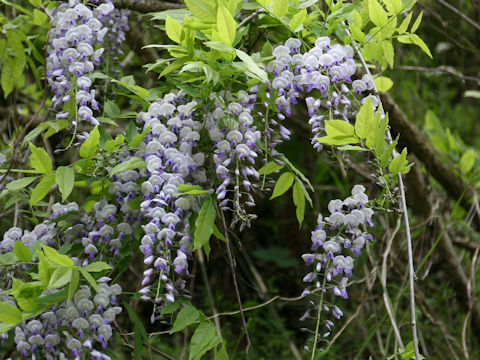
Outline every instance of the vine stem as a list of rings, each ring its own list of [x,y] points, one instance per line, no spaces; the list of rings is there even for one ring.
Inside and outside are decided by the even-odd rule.
[[[411,317],[411,324],[415,357],[415,360],[420,360],[420,356],[418,342],[415,308],[415,279],[416,279],[413,261],[413,257],[411,233],[409,221],[407,204],[406,200],[405,189],[401,173],[399,173],[398,178],[400,194],[401,209],[403,214],[404,219],[407,243],[409,278],[410,307]],[[360,50],[355,42],[352,40],[352,45],[356,52],[362,64],[362,66],[367,75],[373,80],[371,73]],[[383,110],[378,90],[374,82],[372,80],[372,85],[374,92],[378,99]],[[386,134],[386,139],[388,143],[392,143],[392,137],[389,129],[387,127]],[[349,29],[345,26],[346,35],[351,35]],[[398,153],[394,148],[393,153],[394,158],[398,156]]]
[[[228,229],[226,223],[224,212],[220,210],[222,220],[222,224],[224,229],[224,234],[226,241],[227,251],[232,274],[233,281],[236,295],[240,313],[242,321],[242,324],[246,338],[247,342],[246,350],[246,359],[249,360],[249,350],[251,346],[251,343],[244,314],[243,308],[237,281],[235,269],[234,261],[231,249],[230,244],[228,233]]]
[[[316,326],[315,333],[314,343],[312,351],[311,360],[315,360],[314,359],[316,352],[317,343],[318,339],[321,316],[321,310],[322,310],[324,294],[327,276],[327,274],[328,268],[330,264],[330,260],[329,258],[325,267],[325,271],[323,281],[320,298],[320,301],[318,307]]]

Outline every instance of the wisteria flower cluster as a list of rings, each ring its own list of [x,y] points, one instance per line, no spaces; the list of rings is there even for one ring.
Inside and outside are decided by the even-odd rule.
[[[108,343],[112,335],[112,324],[117,315],[121,313],[122,308],[118,306],[117,297],[121,294],[122,290],[119,284],[108,285],[110,278],[102,278],[97,281],[99,290],[96,294],[92,294],[89,286],[81,285],[72,300],[64,301],[56,306],[47,310],[39,316],[23,323],[15,328],[14,339],[17,350],[24,358],[44,358],[48,360],[61,359],[83,359],[88,357],[93,360],[107,360],[111,358],[102,351],[108,348]]]
[[[301,53],[302,42],[296,38],[290,38],[282,45],[278,46],[273,49],[274,60],[267,64],[267,71],[273,75],[272,88],[276,91],[275,102],[278,112],[277,116],[280,121],[284,120],[286,116],[291,116],[293,106],[298,103],[300,98],[304,98],[308,109],[309,123],[313,129],[312,146],[319,151],[324,147],[318,140],[324,130],[323,120],[336,118],[351,122],[357,111],[356,103],[363,101],[356,98],[353,94],[359,94],[372,89],[373,81],[368,75],[352,81],[352,77],[356,71],[356,64],[353,58],[354,50],[348,45],[333,44],[329,37],[320,37],[315,42],[315,46],[307,52]],[[288,130],[280,127],[280,132],[288,136]],[[372,102],[378,105],[378,100],[373,95]]]
[[[92,80],[89,76],[100,64],[105,49],[103,45],[108,31],[112,34],[111,39],[117,45],[126,38],[124,32],[128,27],[127,22],[127,13],[116,11],[112,3],[105,3],[93,8],[85,5],[77,0],[62,2],[55,10],[53,20],[53,28],[50,33],[47,49],[48,54],[46,68],[48,82],[54,94],[52,99],[54,108],[61,108],[74,96],[76,103],[75,115],[63,110],[57,113],[57,119],[65,119],[72,115],[75,123],[79,121],[87,121],[93,125],[98,125],[99,122],[92,113],[100,108],[95,98],[96,91],[92,86]],[[119,49],[119,45],[113,48]]]
[[[193,195],[180,195],[179,185],[193,185],[204,184],[207,179],[204,167],[205,155],[197,149],[203,124],[192,117],[198,104],[194,101],[186,102],[183,92],[170,93],[159,99],[150,106],[147,112],[138,114],[138,122],[150,131],[146,136],[140,151],[147,165],[147,174],[141,186],[142,197],[141,211],[145,219],[143,229],[145,234],[141,240],[140,249],[144,256],[144,262],[147,266],[142,283],[143,287],[140,291],[144,300],[152,299],[159,308],[167,302],[173,302],[179,294],[186,294],[185,277],[189,275],[188,260],[192,258],[192,250],[189,220],[193,209],[198,210],[198,204]],[[152,323],[156,318],[155,312],[152,316]]]
[[[349,278],[352,278],[355,259],[359,257],[367,241],[373,241],[373,236],[365,230],[373,225],[372,220],[373,210],[367,206],[368,197],[365,193],[365,187],[361,185],[355,185],[351,192],[351,196],[343,200],[338,199],[330,201],[328,205],[329,216],[323,218],[321,214],[317,218],[317,226],[311,236],[311,252],[304,254],[302,258],[307,266],[312,266],[312,271],[303,277],[303,281],[308,284],[307,288],[303,291],[302,296],[307,296],[318,291],[325,293],[331,291],[335,296],[348,299],[347,287]],[[330,313],[334,318],[338,319],[344,314],[337,305],[329,306],[324,302],[316,305],[316,311]],[[328,331],[324,333],[324,337],[328,336],[334,324],[331,319],[327,319],[322,322]],[[304,320],[310,316],[310,309],[300,319]]]

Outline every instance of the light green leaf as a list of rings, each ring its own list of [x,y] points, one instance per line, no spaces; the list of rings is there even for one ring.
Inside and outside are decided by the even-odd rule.
[[[44,252],[46,257],[51,261],[56,264],[65,267],[74,267],[75,265],[74,261],[67,256],[59,253],[58,251],[53,248],[46,245],[42,244],[42,248]]]
[[[237,24],[228,10],[224,5],[219,5],[217,12],[217,30],[221,38],[226,45],[231,46],[235,39]]]
[[[110,176],[129,170],[141,168],[145,168],[146,167],[146,163],[141,158],[135,157],[133,157],[128,160],[115,166],[110,172]]]
[[[393,159],[389,165],[389,171],[394,175],[396,175],[400,173],[404,173],[405,169],[405,168],[408,164],[408,162],[406,159],[407,154],[407,150],[408,149],[404,148],[401,154],[400,154]]]
[[[69,196],[72,191],[74,186],[75,176],[75,171],[71,167],[63,166],[59,166],[56,171],[56,182],[62,195],[62,202]]]
[[[473,168],[475,161],[476,154],[474,150],[470,149],[468,149],[462,156],[459,162],[459,165],[462,172],[466,174],[467,173]]]
[[[89,136],[80,147],[80,149],[79,153],[82,158],[90,158],[96,155],[98,148],[100,138],[100,134],[98,128],[98,126],[95,126],[93,130],[90,132]]]
[[[361,138],[366,139],[375,124],[374,119],[374,112],[370,94],[367,99],[361,107],[357,114],[355,124],[355,134]]]
[[[184,1],[188,8],[194,16],[203,22],[215,22],[216,18],[215,8],[210,1],[206,0],[184,0]]]
[[[354,40],[361,43],[365,41],[366,40],[366,36],[360,28],[355,24],[351,23],[350,25],[349,23],[349,29],[351,33]]]
[[[48,192],[55,184],[55,174],[53,173],[42,178],[32,191],[29,202],[30,206],[32,206],[36,204],[46,196]]]
[[[217,332],[215,326],[210,322],[202,322],[195,331],[193,335],[190,343],[189,360],[197,360],[201,358],[206,352],[213,348],[221,342],[221,339],[217,336]]]
[[[188,304],[180,310],[176,318],[172,328],[170,334],[180,331],[197,321],[199,317],[199,313],[197,309],[192,305]]]
[[[403,7],[402,1],[400,0],[383,0],[387,8],[387,9],[391,15],[397,15],[402,11]]]
[[[44,24],[48,21],[48,16],[43,12],[36,9],[34,9],[33,12],[33,23],[40,26]]]
[[[5,302],[0,302],[0,322],[1,322],[5,324],[16,324],[22,322],[22,313],[17,307]]]
[[[333,146],[339,146],[357,143],[359,142],[359,138],[355,136],[337,136],[333,137],[329,136],[326,136],[318,138],[316,140],[323,144]]]
[[[398,36],[397,40],[402,43],[409,44],[413,44],[421,48],[424,53],[428,55],[431,58],[433,58],[429,48],[428,47],[425,43],[418,35],[414,34],[408,34],[406,35],[402,35]]]
[[[226,238],[225,237],[219,230],[215,224],[214,223],[213,230],[213,235],[219,239],[225,242],[227,242]]]
[[[261,175],[268,175],[283,168],[284,166],[285,165],[280,165],[273,161],[270,161],[257,171]]]
[[[74,268],[72,273],[71,280],[68,286],[67,298],[70,299],[72,299],[77,290],[79,283],[80,279],[79,270],[75,268]]]
[[[14,191],[22,189],[29,185],[38,178],[36,177],[25,177],[18,179],[11,182],[6,185],[6,188],[11,191]]]
[[[261,69],[255,61],[246,53],[241,50],[237,49],[235,49],[235,51],[237,55],[247,66],[249,70],[252,74],[256,75],[257,78],[263,81],[267,81],[268,80],[268,76],[265,70]]]
[[[6,265],[6,266],[14,264],[19,260],[16,255],[12,252],[10,252],[0,255],[0,264],[2,265]]]
[[[64,286],[70,282],[72,278],[73,270],[71,267],[58,267],[53,273],[50,279],[48,286],[48,288],[53,289],[60,288]]]
[[[305,20],[307,14],[307,10],[306,9],[302,9],[302,10],[295,14],[292,18],[289,23],[290,28],[295,32],[300,32],[303,28],[303,23]]]
[[[49,173],[52,169],[52,162],[47,152],[43,148],[37,147],[31,143],[29,143],[30,148],[31,152],[30,159],[30,163],[31,167],[41,173]]]
[[[166,33],[169,38],[173,41],[179,44],[180,44],[181,40],[182,25],[176,20],[171,17],[171,16],[167,15],[165,23]]]
[[[380,46],[382,51],[382,55],[384,56],[387,61],[388,65],[392,68],[393,68],[394,62],[394,49],[391,41],[389,40],[385,40],[380,42]]]
[[[325,123],[325,130],[328,136],[332,137],[341,136],[354,136],[354,129],[353,125],[343,120],[326,120]]]
[[[368,0],[368,7],[370,18],[375,25],[381,27],[385,26],[387,24],[388,20],[388,16],[386,12],[377,0]]]
[[[404,34],[407,30],[409,24],[412,18],[412,12],[410,12],[406,18],[405,18],[397,29],[397,32],[400,34]]]
[[[32,255],[29,249],[20,241],[16,241],[13,249],[16,256],[22,261],[28,262],[32,259]]]
[[[304,191],[299,181],[297,179],[293,187],[293,200],[294,204],[296,207],[296,214],[299,225],[300,227],[302,224],[304,219],[305,209],[305,198]]]
[[[83,268],[81,266],[79,269],[83,276],[94,290],[98,293],[100,290],[97,283],[91,274]]]
[[[295,177],[293,173],[289,172],[284,172],[279,178],[276,183],[271,198],[270,196],[270,200],[278,197],[284,194],[292,185],[294,181]]]
[[[256,0],[261,6],[265,7],[271,3],[273,1],[271,0]]]
[[[418,28],[422,20],[423,10],[422,10],[416,19],[412,26],[410,30],[411,33],[414,33]]]
[[[106,270],[111,270],[112,268],[110,265],[105,262],[99,261],[92,263],[84,267],[85,270],[89,272],[100,272]]]
[[[199,249],[208,244],[210,238],[213,232],[213,228],[216,216],[216,212],[214,203],[212,198],[209,197],[203,201],[202,206],[199,212],[195,223],[194,242],[194,249]]]
[[[393,86],[393,82],[390,78],[382,76],[375,78],[374,81],[378,91],[381,92],[385,92],[389,90]]]
[[[289,0],[274,0],[272,8],[272,12],[275,16],[279,18],[284,16],[287,14],[289,6]]]
[[[463,96],[465,97],[469,97],[473,98],[480,99],[480,91],[476,90],[466,90]]]

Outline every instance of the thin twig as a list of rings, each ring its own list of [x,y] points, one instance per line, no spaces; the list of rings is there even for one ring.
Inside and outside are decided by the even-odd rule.
[[[412,241],[411,237],[407,205],[406,200],[405,187],[403,183],[402,174],[398,173],[398,182],[400,194],[401,211],[403,212],[405,225],[405,229],[407,241],[408,262],[409,274],[410,307],[411,317],[411,324],[415,357],[416,360],[420,360],[420,355],[418,345],[418,340],[416,324],[415,301],[415,288],[414,284],[415,280],[415,273],[413,261]],[[357,53],[358,56],[367,75],[372,79],[373,78],[362,54],[356,43],[352,41],[352,45]],[[387,127],[386,138],[389,143],[392,143],[392,137],[389,129]],[[378,90],[373,82],[373,90],[381,104],[381,102]],[[394,149],[393,156],[395,158],[400,154]],[[346,29],[347,35],[351,35],[347,27]]]
[[[228,256],[232,273],[233,282],[241,316],[243,329],[246,337],[247,343],[246,350],[245,348],[246,354],[246,359],[249,360],[249,350],[251,346],[251,343],[244,314],[242,306],[242,303],[237,281],[236,277],[235,266],[230,244],[228,233],[228,229],[223,211],[220,210],[226,243]]]
[[[460,17],[472,26],[479,31],[480,31],[480,25],[478,24],[474,21],[464,14],[459,10],[453,6],[443,0],[437,0],[439,3]]]
[[[254,12],[241,21],[238,25],[238,28],[242,26],[247,22],[258,15],[258,14],[262,11],[258,10]]]

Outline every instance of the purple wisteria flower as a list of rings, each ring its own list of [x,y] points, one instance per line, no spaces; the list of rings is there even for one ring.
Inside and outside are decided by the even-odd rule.
[[[367,205],[368,197],[365,193],[365,187],[361,185],[356,185],[352,188],[351,196],[344,200],[336,199],[329,202],[328,207],[329,215],[324,219],[320,213],[317,220],[317,226],[311,234],[312,245],[309,253],[303,254],[302,258],[307,266],[311,267],[311,272],[304,276],[303,281],[308,284],[301,296],[306,296],[317,292],[324,293],[331,291],[335,296],[348,299],[348,280],[352,277],[355,259],[360,256],[366,241],[373,241],[372,235],[367,232],[367,228],[373,226],[372,219],[374,212]],[[328,306],[324,300],[321,304],[315,303],[316,310],[331,314],[335,319],[339,319],[343,314],[338,306]],[[334,323],[330,318],[322,321],[328,330],[325,336],[329,334]],[[311,308],[301,318],[302,322],[309,316]]]

